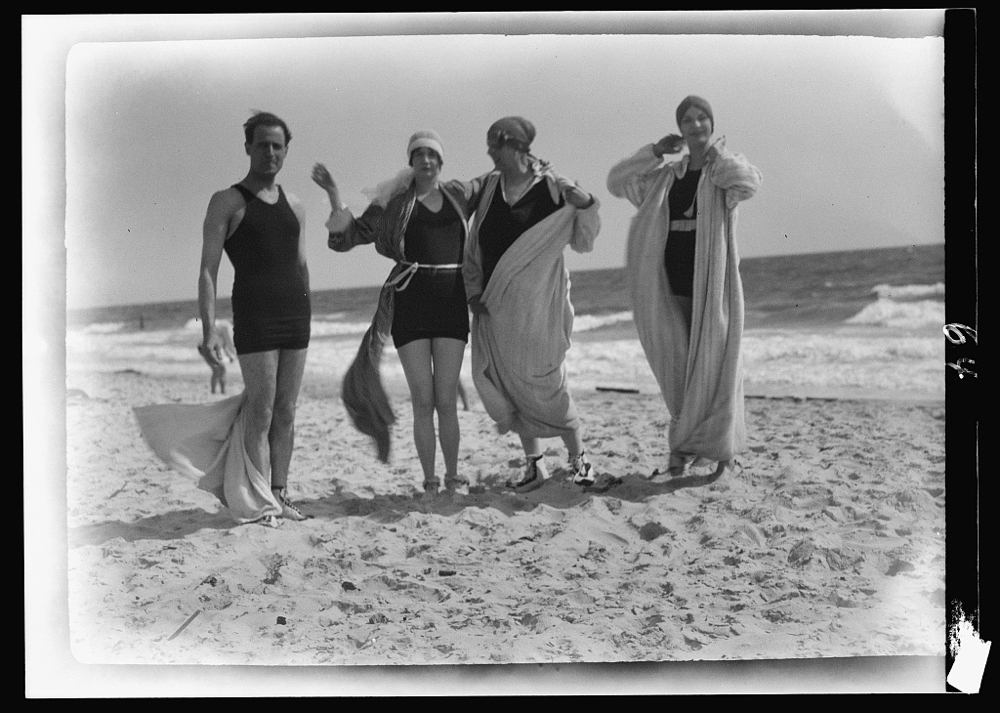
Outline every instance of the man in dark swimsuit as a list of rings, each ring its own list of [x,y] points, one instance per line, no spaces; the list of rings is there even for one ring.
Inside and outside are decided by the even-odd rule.
[[[203,342],[199,349],[208,362],[224,360],[224,342],[215,322],[218,270],[224,250],[234,265],[234,336],[245,387],[244,446],[251,461],[261,474],[269,474],[272,492],[285,518],[300,520],[307,517],[287,499],[285,493],[294,440],[295,409],[305,364],[309,335],[309,284],[305,253],[305,210],[297,198],[284,192],[275,181],[287,153],[290,134],[284,122],[272,114],[258,113],[245,123],[245,150],[250,159],[250,171],[240,183],[212,195],[203,226],[203,247],[199,279],[199,305],[203,329]]]

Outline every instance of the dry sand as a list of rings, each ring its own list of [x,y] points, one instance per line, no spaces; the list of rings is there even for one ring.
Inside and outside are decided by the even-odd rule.
[[[725,487],[698,473],[674,480],[649,477],[667,464],[667,414],[659,394],[577,390],[589,452],[602,477],[588,492],[567,481],[561,441],[546,441],[551,480],[533,494],[517,495],[502,486],[522,467],[516,436],[498,436],[473,392],[469,411],[461,411],[461,469],[475,484],[469,493],[422,497],[405,385],[390,383],[398,419],[391,465],[377,463],[371,444],[352,427],[331,383],[306,377],[300,406],[290,494],[313,519],[279,526],[235,525],[213,497],[156,460],[139,436],[130,408],[147,403],[209,401],[208,378],[153,379],[135,370],[77,376],[67,396],[69,649],[79,664],[218,664],[346,667],[400,665],[698,661],[890,656],[943,658],[945,618],[944,402],[747,398],[748,443],[740,474]],[[230,379],[230,394],[242,387],[237,371]]]

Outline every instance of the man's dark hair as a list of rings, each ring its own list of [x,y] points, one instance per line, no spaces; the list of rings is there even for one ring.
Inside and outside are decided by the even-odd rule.
[[[270,127],[279,127],[284,131],[286,147],[290,143],[292,136],[285,122],[277,116],[268,112],[256,112],[244,125],[246,143],[250,145],[253,141],[255,129],[259,126]]]

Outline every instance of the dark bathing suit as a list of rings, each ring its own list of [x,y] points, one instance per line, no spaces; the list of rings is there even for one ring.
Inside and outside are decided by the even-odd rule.
[[[409,279],[404,289],[395,291],[391,332],[396,349],[410,342],[421,339],[450,338],[467,342],[469,331],[469,319],[463,275],[460,268],[432,268],[427,265],[462,265],[464,232],[461,219],[449,200],[445,197],[441,210],[433,212],[417,199],[408,221],[404,238],[404,252],[406,260],[421,266]]]
[[[234,330],[234,344],[238,354],[242,354],[283,349],[304,349],[309,345],[311,312],[310,298],[299,261],[299,242],[300,224],[279,185],[279,200],[273,205],[264,202],[242,185],[233,186],[241,193],[246,203],[245,213],[239,225],[225,243],[224,248],[234,268],[232,303]]]
[[[696,233],[694,229],[681,231],[672,228],[669,232],[664,255],[664,262],[671,290],[674,295],[692,297],[693,289]],[[671,223],[677,220],[694,220],[697,216],[696,192],[701,171],[688,169],[683,178],[675,179],[668,196],[669,215]]]
[[[504,199],[499,182],[495,190],[491,204],[479,228],[479,244],[482,257],[483,284],[484,290],[493,272],[503,255],[518,238],[532,227],[562,207],[564,201],[561,195],[558,203],[553,202],[546,180],[541,180],[533,185],[512,207]]]

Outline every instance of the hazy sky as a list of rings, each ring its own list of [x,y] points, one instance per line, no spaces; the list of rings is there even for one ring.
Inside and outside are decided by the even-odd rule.
[[[621,266],[632,205],[608,195],[604,181],[613,163],[676,129],[673,109],[690,92],[707,97],[730,150],[745,154],[765,175],[761,192],[740,208],[739,244],[742,257],[943,242],[943,38],[934,14],[906,12],[867,15],[814,12],[789,14],[739,13],[637,15],[613,13],[565,17],[515,15],[462,24],[369,17],[360,25],[338,17],[235,16],[230,23],[180,17],[161,20],[154,33],[145,19],[88,17],[107,37],[92,31],[65,53],[65,229],[67,303],[68,307],[195,299],[203,215],[211,194],[244,178],[248,167],[241,126],[255,109],[271,111],[286,119],[294,137],[279,182],[304,202],[313,289],[381,284],[391,265],[369,247],[338,255],[326,248],[327,196],[309,180],[313,162],[324,161],[339,182],[347,204],[359,214],[367,203],[360,191],[404,168],[406,140],[416,129],[433,128],[444,138],[444,178],[470,179],[491,169],[484,138],[489,125],[502,115],[525,115],[538,128],[533,152],[595,194],[601,202],[602,229],[592,254],[569,257],[571,270]],[[232,271],[224,259],[219,295],[229,295]],[[718,24],[726,15],[736,19],[735,27]]]

